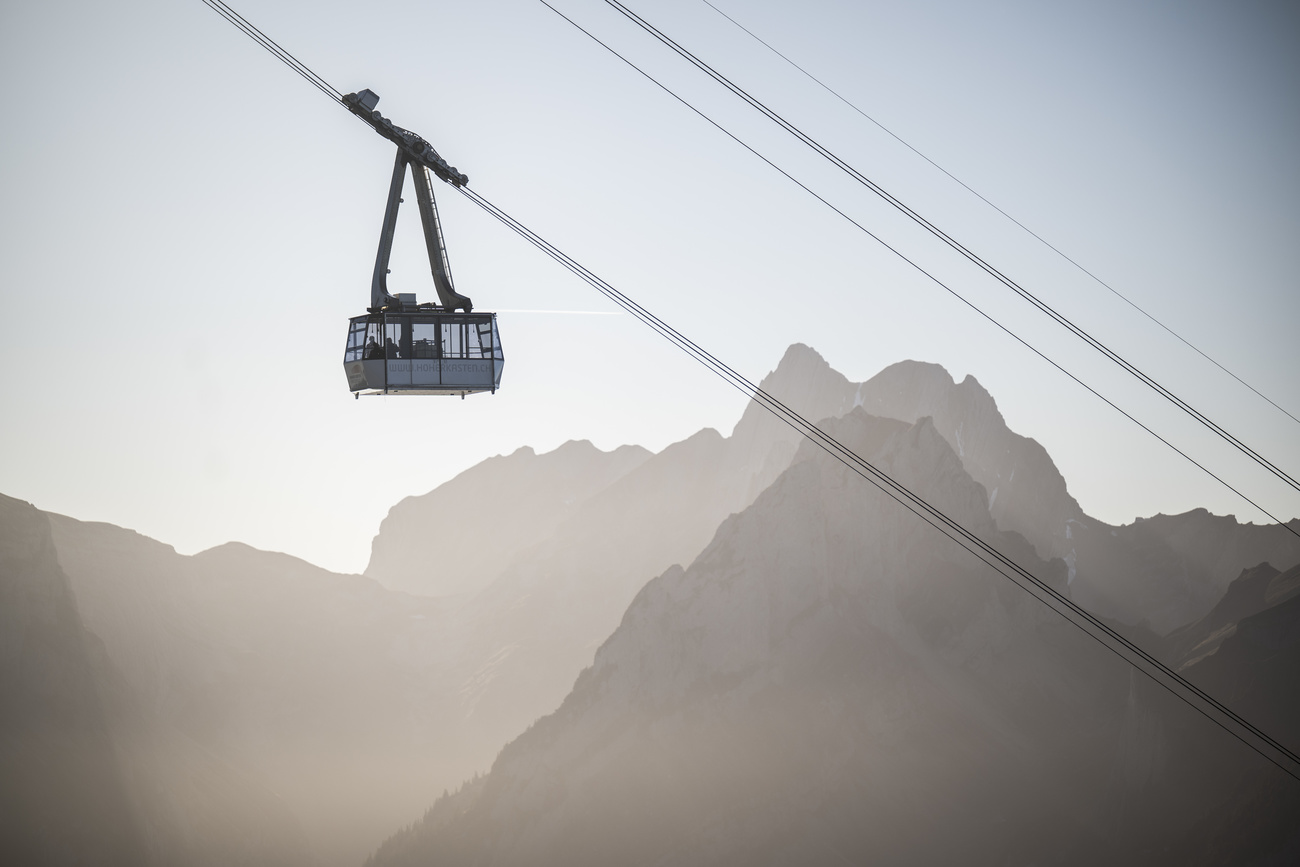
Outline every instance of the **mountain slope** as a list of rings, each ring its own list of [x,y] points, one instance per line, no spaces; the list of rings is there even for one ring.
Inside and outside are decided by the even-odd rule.
[[[1084,516],[1046,450],[1036,441],[1010,431],[992,397],[972,375],[957,384],[940,365],[908,361],[892,365],[857,387],[852,403],[876,415],[912,422],[928,415],[959,457],[968,473],[988,491],[990,512],[1002,529],[1017,532],[1030,540],[1043,558],[1064,557],[1070,549],[1066,523]]]
[[[127,865],[144,863],[146,850],[117,758],[97,681],[102,675],[88,645],[94,641],[82,628],[66,579],[57,563],[46,517],[27,503],[0,496],[0,746],[0,854],[6,864],[84,864]]]
[[[1072,598],[1096,613],[1130,624],[1143,623],[1160,635],[1206,614],[1242,569],[1267,560],[1283,570],[1300,562],[1300,537],[1281,526],[1240,524],[1231,516],[1213,516],[1201,508],[1176,517],[1160,515],[1115,528],[1084,514],[1045,449],[1038,442],[1009,430],[993,398],[972,375],[958,383],[939,365],[909,360],[893,364],[863,383],[851,384],[808,347],[792,345],[772,378],[782,381],[785,393],[802,391],[816,396],[802,413],[811,420],[842,415],[859,405],[873,414],[910,423],[927,416],[957,454],[967,472],[988,491],[990,513],[1002,529],[1022,534],[1043,558],[1061,557],[1066,563]],[[746,421],[765,412],[753,404],[746,410]],[[794,440],[786,440],[781,445],[792,453]],[[769,416],[767,425],[782,424]]]
[[[1072,550],[1066,559],[1077,573],[1071,583],[1072,598],[1091,611],[1130,623],[1144,621],[1160,635],[1205,616],[1244,570],[1266,561],[1282,571],[1300,563],[1300,538],[1285,526],[1241,524],[1232,516],[1214,516],[1201,508],[1177,516],[1159,515],[1115,528],[1088,517],[1069,523]],[[1300,528],[1300,521],[1292,521],[1291,528]]]
[[[124,715],[117,735],[141,759],[136,763],[180,828],[189,828],[208,861],[192,855],[169,863],[290,863],[289,855],[236,856],[242,841],[268,837],[256,818],[276,816],[302,828],[320,864],[355,864],[394,821],[413,816],[448,783],[472,773],[478,766],[457,756],[454,678],[446,676],[439,648],[443,612],[438,602],[391,592],[360,576],[335,575],[290,557],[231,544],[189,558],[128,530],[51,515],[53,538],[88,628],[98,636],[144,715]],[[244,792],[230,804],[219,792]],[[185,783],[190,772],[202,783]]]
[[[3,807],[0,811],[0,849],[7,864],[220,865],[234,863],[301,865],[310,863],[307,845],[293,816],[277,798],[157,717],[112,662],[101,641],[84,629],[67,579],[57,559],[48,517],[27,504],[0,497],[0,619],[4,641],[0,656],[0,705],[3,709]]]
[[[890,864],[1151,861],[1168,835],[1187,830],[1199,814],[1222,808],[1221,783],[1241,780],[1241,771],[1212,744],[1172,790],[1162,752],[1187,762],[1185,719],[1143,685],[1131,682],[1125,666],[822,453],[805,447],[794,464],[745,511],[729,519],[689,569],[672,568],[645,586],[561,707],[503,750],[489,775],[434,806],[423,823],[384,844],[374,864]],[[1060,587],[1066,578],[1064,563],[1038,561],[1022,536],[999,532],[987,509],[988,498],[927,418],[912,426],[858,412],[827,426],[844,442]],[[1286,826],[1267,828],[1267,849],[1285,845]]]
[[[586,441],[571,441],[541,456],[525,446],[508,456],[498,456],[482,462],[423,496],[405,498],[390,510],[372,544],[372,556],[364,574],[389,588],[422,595],[446,595],[476,592],[489,584],[519,552],[547,538],[586,500],[647,460],[651,454],[639,446],[626,446],[604,453]]]

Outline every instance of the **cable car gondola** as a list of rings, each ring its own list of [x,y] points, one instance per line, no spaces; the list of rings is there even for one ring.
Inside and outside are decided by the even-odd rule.
[[[363,394],[465,395],[484,391],[495,392],[499,385],[504,361],[494,313],[473,312],[472,301],[454,289],[429,172],[459,188],[469,179],[447,164],[424,139],[391,123],[374,108],[380,98],[370,90],[344,95],[344,104],[398,148],[371,286],[371,302],[366,314],[350,318],[344,363],[350,390],[358,397]],[[438,303],[417,303],[414,293],[391,294],[387,287],[388,265],[406,171],[410,165]]]

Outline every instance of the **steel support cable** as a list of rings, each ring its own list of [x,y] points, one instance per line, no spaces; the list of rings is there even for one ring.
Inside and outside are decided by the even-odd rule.
[[[682,350],[813,443],[1007,579],[1043,602],[1079,629],[1299,782],[1300,756],[1086,610],[963,525],[915,493],[756,384],[496,206],[480,194],[467,188],[456,189],[501,223]],[[1208,710],[1207,706],[1240,729],[1236,730]],[[1290,766],[1268,752],[1268,748],[1289,761]],[[1260,743],[1254,743],[1240,732],[1245,731]],[[1162,677],[1182,688],[1182,693]]]
[[[970,193],[1098,284],[1260,398],[1299,424],[1300,419],[1178,333],[1155,316],[1120,292],[1100,277],[960,179],[783,53],[708,0],[701,1],[770,51],[872,124]]]
[[[1300,530],[1293,528],[1237,488],[1078,377],[919,264],[800,181],[624,56],[545,0],[538,0],[585,35],[750,153],[834,212],[1033,353],[1207,475],[1292,534],[1300,538]]]
[[[1079,326],[1027,290],[877,184],[861,172],[829,150],[666,35],[617,0],[603,1],[728,90],[792,135],[971,262],[1170,402],[1300,493],[1300,481],[1292,476],[1189,404]],[[538,0],[555,11],[546,0]]]
[[[1065,620],[1153,680],[1163,688],[1293,778],[1300,781],[1300,757],[1067,598],[950,517],[915,494],[692,341],[501,210],[475,191],[452,185],[475,204],[684,351],[854,471],[1003,576],[1062,615]],[[1291,768],[1241,733],[1245,731],[1293,763]],[[1195,696],[1242,729],[1235,730],[1188,696]],[[1148,665],[1139,664],[1101,636],[1106,635]],[[1164,674],[1186,691],[1186,695],[1155,675]],[[1083,623],[1092,624],[1101,634],[1090,631]],[[1039,592],[1016,579],[1017,574]],[[283,54],[280,59],[296,69]],[[1076,614],[1081,620],[1076,620],[1064,612]],[[1001,563],[1009,572],[995,564]]]
[[[297,72],[311,84],[319,89],[336,102],[342,104],[342,94],[249,21],[221,0],[200,0],[228,21],[253,39]]]

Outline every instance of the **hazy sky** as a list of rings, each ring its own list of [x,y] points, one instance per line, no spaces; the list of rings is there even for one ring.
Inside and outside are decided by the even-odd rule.
[[[341,364],[347,317],[363,313],[394,149],[197,0],[16,0],[0,8],[0,62],[10,107],[0,129],[0,307],[4,418],[0,491],[56,512],[131,527],[190,553],[234,538],[341,570],[364,569],[372,536],[389,507],[494,454],[588,438],[604,449],[635,442],[656,450],[709,425],[730,433],[744,400],[627,315],[501,314],[506,363],[501,393],[459,398],[351,398]],[[423,135],[487,197],[755,380],[775,365],[790,342],[808,343],[853,380],[906,357],[943,363],[957,379],[973,374],[993,393],[1012,428],[1046,445],[1086,512],[1112,522],[1199,506],[1260,521],[1259,514],[981,319],[593,43],[537,1],[312,3],[266,0],[235,7],[341,91],[373,88],[387,117]],[[1300,415],[1300,28],[1293,2],[748,2],[716,4],[1296,415]],[[1263,403],[754,42],[700,0],[631,2],[630,6],[1291,473],[1300,475],[1300,425]],[[558,0],[554,3],[783,166],[1284,519],[1300,515],[1300,496],[1205,435],[662,48],[598,0]],[[457,287],[481,309],[613,311],[614,307],[443,186],[437,189]],[[413,204],[403,210],[389,287],[434,298]]]

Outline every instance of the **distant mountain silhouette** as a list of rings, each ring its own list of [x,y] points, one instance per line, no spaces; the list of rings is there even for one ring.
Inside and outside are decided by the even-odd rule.
[[[371,560],[364,574],[389,588],[416,594],[436,596],[475,592],[487,586],[520,551],[547,539],[580,505],[649,458],[651,453],[637,446],[625,446],[609,453],[600,451],[587,441],[572,441],[551,452],[539,456],[526,445],[509,456],[499,456],[483,461],[425,495],[406,498],[391,509],[373,542]]]
[[[436,804],[422,823],[391,838],[371,860],[376,867],[417,863],[519,865],[672,864],[1203,863],[1206,851],[1260,854],[1296,852],[1300,833],[1285,817],[1300,805],[1300,787],[1276,789],[1279,774],[1145,681],[1136,681],[1126,665],[817,449],[805,445],[789,468],[745,510],[727,520],[690,568],[672,567],[646,585],[562,705],[503,750],[489,774]],[[1068,569],[1061,560],[1042,561],[1022,535],[1000,531],[988,509],[989,498],[927,416],[912,425],[857,411],[825,425],[837,438],[1056,586],[1064,588]],[[1275,805],[1251,822],[1240,809],[1262,785]]]
[[[5,647],[0,666],[0,853],[5,864],[84,864],[131,865],[145,861],[144,838],[132,812],[98,684],[104,660],[94,658],[93,638],[83,631],[66,578],[58,566],[46,516],[28,504],[0,496],[0,633]]]
[[[1131,623],[1144,621],[1160,635],[1207,614],[1242,570],[1266,561],[1284,570],[1300,562],[1300,537],[1278,525],[1241,524],[1232,516],[1214,516],[1201,508],[1177,516],[1159,515],[1116,528],[1090,518],[1071,524],[1073,554],[1070,561],[1077,566],[1078,576],[1071,586],[1073,598],[1092,611]],[[1300,530],[1300,521],[1292,521],[1291,526]]]
[[[311,842],[310,861],[325,865],[356,863],[393,822],[408,821],[451,780],[469,776],[479,765],[460,759],[457,722],[447,706],[459,683],[450,671],[441,637],[446,621],[445,605],[388,590],[361,576],[336,575],[289,556],[231,543],[191,557],[128,530],[51,515],[53,535],[83,616],[153,718],[232,773],[254,781],[257,789],[277,793]],[[249,863],[280,863],[264,855],[241,859]],[[196,806],[190,822],[211,812]]]
[[[893,364],[862,384],[852,384],[831,369],[812,349],[798,345],[791,347],[776,374],[828,394],[813,419],[840,415],[857,405],[876,415],[912,423],[927,415],[960,458],[966,471],[988,491],[990,512],[1001,528],[1022,534],[1044,558],[1060,557],[1067,564],[1071,596],[1096,613],[1131,624],[1144,622],[1159,635],[1204,615],[1243,569],[1263,561],[1285,569],[1300,562],[1300,537],[1276,525],[1239,524],[1233,516],[1215,516],[1200,508],[1176,517],[1160,515],[1123,526],[1112,526],[1085,515],[1067,489],[1065,481],[1041,444],[1010,431],[988,392],[971,375],[958,384],[939,366],[910,360]],[[786,391],[802,387],[790,381]],[[746,412],[763,412],[756,405]]]
[[[123,677],[98,638],[84,629],[68,580],[57,559],[48,516],[25,503],[0,496],[0,633],[5,639],[0,661],[0,750],[0,861],[17,865],[222,865],[234,863],[304,865],[310,862],[306,841],[292,816],[277,799],[153,715],[151,706]]]

